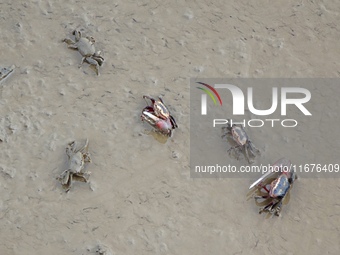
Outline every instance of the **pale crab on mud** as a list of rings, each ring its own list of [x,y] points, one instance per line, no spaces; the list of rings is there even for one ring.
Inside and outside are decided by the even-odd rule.
[[[234,124],[231,125],[229,120],[228,122],[228,126],[222,128],[222,132],[223,132],[222,138],[227,137],[229,137],[237,144],[228,150],[229,156],[233,150],[235,153],[236,158],[239,159],[239,156],[242,151],[244,151],[247,159],[249,163],[253,163],[249,156],[250,153],[253,158],[254,156],[255,158],[256,154],[260,154],[260,152],[251,141],[249,138],[242,125]]]
[[[88,146],[89,142],[87,138],[85,144],[85,145],[78,149],[75,141],[70,142],[66,148],[66,153],[68,157],[68,168],[60,174],[57,178],[61,183],[67,193],[70,189],[72,184],[73,179],[84,182],[88,182],[88,179],[91,173],[84,170],[85,163],[90,163],[91,161],[90,155],[88,151]]]
[[[143,97],[147,103],[147,106],[142,110],[142,114],[141,117],[142,121],[145,121],[155,128],[155,129],[161,133],[170,137],[172,136],[172,130],[173,130],[178,127],[174,118],[170,113],[166,106],[165,106],[163,101],[159,96],[159,100],[157,100],[148,96],[144,95]],[[148,103],[147,99],[151,101],[151,104]]]
[[[263,201],[267,204],[264,207],[260,208],[259,213],[266,212],[279,216],[281,211],[283,202],[291,188],[293,183],[297,177],[295,171],[293,167],[291,167],[291,163],[287,158],[282,158],[273,164],[271,169],[250,186],[249,189],[256,187],[261,191],[263,190],[268,194],[260,196],[255,196],[255,200],[262,199],[266,199]],[[275,179],[269,183],[267,181],[275,177]]]
[[[75,35],[75,42],[68,38],[66,38],[62,41],[68,44],[68,48],[74,49],[80,51],[78,52],[82,55],[82,59],[80,64],[79,67],[81,67],[84,61],[85,61],[91,65],[94,65],[96,69],[96,74],[99,75],[99,66],[102,66],[104,59],[101,55],[100,57],[101,52],[95,50],[95,45],[94,47],[95,39],[91,36],[89,36],[83,37],[81,31],[79,30],[74,30],[72,35]]]

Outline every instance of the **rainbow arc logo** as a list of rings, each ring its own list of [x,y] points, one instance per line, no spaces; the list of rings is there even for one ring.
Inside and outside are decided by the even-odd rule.
[[[217,102],[215,97],[216,96],[219,101],[219,102],[222,107],[222,101],[220,96],[216,90],[215,88],[208,84],[201,82],[195,82],[202,85],[206,87],[207,88],[201,87],[196,87],[199,89],[205,92],[207,94],[202,94],[201,99],[201,113],[202,115],[206,115],[207,113],[207,96],[208,94],[216,106],[217,104]],[[214,92],[215,96],[213,95]]]

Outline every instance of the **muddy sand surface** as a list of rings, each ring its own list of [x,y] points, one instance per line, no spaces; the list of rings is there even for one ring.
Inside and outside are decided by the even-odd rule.
[[[289,203],[284,206],[281,217],[271,218],[258,214],[258,209],[253,200],[247,198],[248,188],[254,179],[190,179],[189,154],[189,99],[189,78],[261,77],[338,77],[340,73],[339,20],[340,6],[337,0],[321,1],[230,1],[65,1],[17,1],[3,0],[0,4],[0,24],[1,30],[0,67],[16,66],[14,73],[0,84],[0,254],[95,254],[99,245],[110,254],[340,254],[340,221],[339,178],[301,178],[293,188]],[[145,104],[143,94],[155,96],[161,95],[178,122],[179,128],[168,141],[157,139],[148,132],[151,128],[140,121],[140,113]],[[66,144],[73,140],[83,143],[87,137],[90,141],[89,148],[93,162],[85,168],[91,172],[90,183],[75,182],[70,192],[65,193],[56,178],[67,167]],[[98,78],[88,63],[78,68],[81,58],[80,54],[67,48],[62,39],[69,37],[75,28],[80,28],[96,39],[96,46],[105,59]],[[340,122],[334,108],[334,122],[320,132],[321,142],[334,142],[318,153],[325,156],[339,151],[338,136],[331,138]],[[274,149],[282,143],[282,134],[278,132],[265,141],[253,138],[268,157],[278,159]],[[315,148],[294,151],[294,147],[287,146],[280,151],[281,156],[302,158]],[[286,134],[292,141],[314,139],[317,135],[304,132]],[[340,91],[331,91],[325,86],[320,93],[337,95]]]

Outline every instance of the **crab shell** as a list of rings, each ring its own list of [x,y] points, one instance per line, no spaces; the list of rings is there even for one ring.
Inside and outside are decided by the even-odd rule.
[[[294,170],[292,169],[289,171],[287,171],[287,167],[289,167],[289,165],[283,165],[291,162],[290,161],[283,158],[279,164],[281,164],[281,170],[282,172],[278,178],[273,181],[272,181],[270,190],[269,195],[274,198],[280,198],[284,197],[290,188],[296,177]]]
[[[92,56],[95,52],[95,48],[93,44],[88,38],[82,38],[84,37],[80,38],[78,42],[77,41],[78,49],[79,53],[83,56]]]
[[[76,152],[71,158],[70,156],[69,167],[71,173],[79,173],[83,169],[85,164],[84,159],[84,155],[80,152]]]
[[[231,133],[235,142],[239,145],[242,146],[246,144],[248,140],[248,137],[244,130],[241,127],[237,126],[233,126],[231,129]]]
[[[286,194],[290,187],[290,183],[287,175],[285,174],[283,174],[278,177],[280,178],[275,179],[271,184],[270,192],[269,193],[270,197],[276,198],[280,198],[284,196]]]

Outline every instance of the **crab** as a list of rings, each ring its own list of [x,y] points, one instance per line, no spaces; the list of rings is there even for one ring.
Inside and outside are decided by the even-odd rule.
[[[285,158],[282,158],[273,164],[271,169],[249,187],[249,189],[256,187],[261,191],[263,190],[268,194],[260,196],[255,196],[255,200],[261,199],[265,199],[263,203],[267,203],[264,207],[260,208],[259,213],[266,212],[270,213],[274,215],[279,216],[281,211],[283,202],[288,193],[292,187],[293,183],[297,177],[297,176],[293,167],[291,167],[291,161]],[[276,178],[270,183],[267,182],[276,175]]]
[[[256,148],[249,138],[242,125],[234,124],[236,125],[230,124],[230,121],[228,121],[228,126],[222,128],[222,131],[225,132],[222,136],[222,138],[226,137],[230,137],[236,144],[236,145],[228,149],[229,156],[233,150],[236,154],[236,158],[239,159],[239,156],[242,151],[244,151],[247,159],[250,164],[254,162],[250,159],[249,154],[250,153],[252,157],[254,157],[261,152]]]
[[[88,146],[89,142],[87,138],[85,144],[85,145],[78,149],[75,141],[70,142],[66,148],[66,153],[68,157],[68,168],[61,173],[58,178],[67,193],[70,189],[72,184],[73,179],[75,179],[83,182],[87,182],[91,172],[84,171],[84,167],[86,163],[90,163],[91,161],[90,155],[88,151]]]
[[[13,64],[12,66],[7,68],[5,66],[4,68],[0,67],[0,83],[3,79],[4,80],[11,75],[15,68],[15,67]]]
[[[91,65],[94,65],[96,69],[96,74],[99,75],[99,66],[102,66],[104,59],[101,55],[100,57],[101,52],[95,50],[95,45],[94,47],[95,39],[91,36],[89,36],[83,37],[81,31],[79,30],[74,30],[72,34],[75,35],[75,42],[68,38],[66,38],[62,41],[68,44],[68,48],[74,49],[80,51],[78,52],[82,55],[82,59],[80,63],[79,67],[81,67],[84,61],[85,61]]]
[[[145,121],[155,128],[156,130],[165,135],[171,137],[172,135],[172,130],[173,130],[178,127],[174,118],[170,113],[163,101],[159,96],[158,100],[157,100],[151,97],[144,95],[143,97],[148,105],[142,110],[142,114],[141,117],[142,121]],[[151,104],[148,103],[147,99],[151,101]]]

